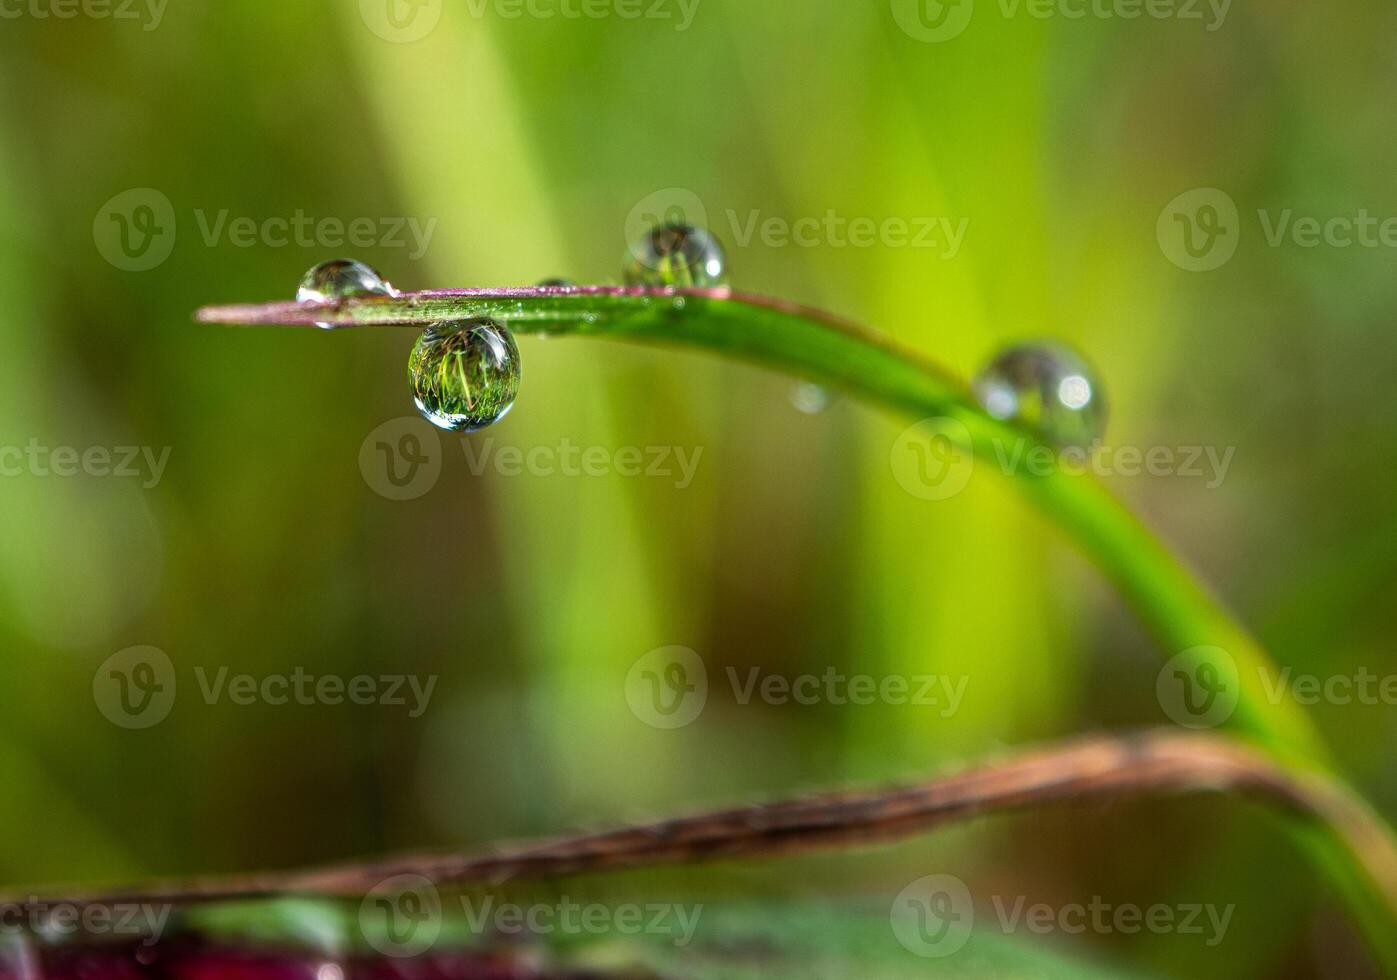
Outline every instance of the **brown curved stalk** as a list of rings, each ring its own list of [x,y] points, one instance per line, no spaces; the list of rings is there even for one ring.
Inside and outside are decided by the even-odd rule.
[[[1056,803],[1177,793],[1226,792],[1284,811],[1352,853],[1393,907],[1397,909],[1397,855],[1377,818],[1322,777],[1283,770],[1266,755],[1228,737],[1161,731],[1129,736],[1094,736],[1016,755],[920,783],[871,791],[827,793],[789,801],[747,806],[501,850],[484,855],[419,854],[296,872],[207,879],[66,901],[82,904],[187,903],[293,894],[360,896],[395,875],[418,874],[441,886],[559,876],[722,859],[757,858],[898,840],[974,816]]]

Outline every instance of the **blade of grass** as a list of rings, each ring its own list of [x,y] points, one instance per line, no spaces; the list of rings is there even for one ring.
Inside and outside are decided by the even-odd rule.
[[[503,320],[518,332],[569,333],[692,345],[740,356],[855,392],[909,414],[953,418],[968,428],[978,454],[992,459],[994,446],[1032,436],[981,411],[966,385],[951,373],[871,331],[820,311],[774,299],[722,289],[685,290],[595,286],[591,287],[438,290],[317,305],[289,303],[205,308],[197,316],[202,322],[250,325],[331,323],[341,326],[422,326],[442,320],[485,315]],[[1026,475],[1015,481],[1067,531],[1118,585],[1167,650],[1175,652],[1201,645],[1219,646],[1233,655],[1244,683],[1238,711],[1240,725],[1278,751],[1319,760],[1327,756],[1307,717],[1293,703],[1269,704],[1252,679],[1269,662],[1255,642],[1177,560],[1096,479],[1057,472],[1047,476]]]
[[[507,322],[516,332],[583,335],[694,346],[751,360],[857,394],[913,416],[949,418],[966,426],[975,455],[993,461],[997,446],[1033,438],[1021,429],[991,417],[978,406],[967,386],[948,371],[876,333],[826,313],[777,299],[727,290],[590,286],[434,290],[388,297],[351,298],[324,304],[280,303],[202,308],[195,317],[201,322],[246,325],[424,326],[444,320],[489,316]],[[1054,469],[1046,475],[1026,475],[1012,481],[1057,522],[1116,584],[1170,654],[1201,646],[1221,648],[1223,657],[1204,651],[1199,658],[1241,681],[1234,724],[1294,770],[1330,770],[1328,753],[1306,715],[1293,702],[1267,700],[1259,678],[1270,662],[1258,644],[1209,591],[1095,478]],[[1386,965],[1397,970],[1397,883],[1356,861],[1351,853],[1317,837],[1311,849],[1346,900]],[[1389,849],[1392,845],[1390,829],[1375,815],[1373,819]],[[1368,810],[1360,798],[1345,788],[1353,809]]]

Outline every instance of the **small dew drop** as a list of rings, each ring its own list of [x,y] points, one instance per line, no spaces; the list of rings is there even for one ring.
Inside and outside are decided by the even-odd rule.
[[[682,223],[665,223],[656,226],[629,247],[622,278],[628,286],[710,287],[725,285],[727,266],[724,251],[717,238],[705,229]]]
[[[539,281],[538,286],[542,288],[575,288],[578,284],[570,280],[563,278],[550,278]]]
[[[409,374],[416,406],[426,420],[444,430],[471,432],[490,426],[504,417],[513,406],[521,379],[520,355],[513,336],[508,329],[488,318],[436,323],[423,333],[414,346],[409,360]]]
[[[977,397],[987,412],[997,419],[1019,422],[1032,428],[1049,441],[1062,446],[1087,448],[1104,434],[1107,414],[1103,390],[1093,370],[1079,353],[1060,343],[1034,343],[1016,346],[1001,352],[976,377],[974,386]]]
[[[296,296],[297,302],[324,302],[357,296],[374,295],[393,295],[397,292],[372,268],[364,263],[348,259],[338,259],[320,263],[309,270],[301,280]],[[333,329],[336,324],[322,322],[315,325],[324,329]]]

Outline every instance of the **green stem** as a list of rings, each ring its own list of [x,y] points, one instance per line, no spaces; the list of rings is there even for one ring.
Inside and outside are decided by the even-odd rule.
[[[818,311],[778,300],[717,289],[656,289],[613,287],[540,288],[445,290],[317,304],[288,303],[207,308],[198,314],[200,321],[245,325],[330,323],[345,326],[423,326],[440,321],[487,316],[506,321],[515,332],[568,333],[693,346],[740,357],[852,392],[916,418],[951,419],[964,425],[976,458],[996,461],[996,447],[1036,441],[1034,435],[986,415],[964,383],[945,370],[873,332]],[[1206,588],[1095,478],[1054,469],[1044,476],[1017,472],[1013,482],[1070,536],[1119,588],[1171,656],[1190,649],[1195,665],[1205,663],[1240,681],[1237,706],[1230,723],[1295,772],[1331,770],[1329,755],[1307,716],[1292,702],[1267,699],[1261,677],[1271,664],[1260,646]],[[1371,843],[1381,854],[1367,861],[1330,834],[1312,838],[1309,849],[1354,912],[1380,959],[1397,975],[1397,887],[1389,857],[1397,851],[1389,826],[1375,816],[1381,839]],[[1344,786],[1352,805],[1366,809],[1359,796]]]

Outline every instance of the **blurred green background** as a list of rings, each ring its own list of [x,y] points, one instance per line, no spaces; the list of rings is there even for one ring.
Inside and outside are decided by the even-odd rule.
[[[247,330],[193,325],[197,305],[290,298],[305,268],[346,252],[405,288],[616,279],[633,211],[664,188],[691,193],[728,249],[733,285],[803,301],[877,327],[968,375],[1007,342],[1048,335],[1077,344],[1099,367],[1111,400],[1110,445],[1235,448],[1226,480],[1119,474],[1107,479],[1254,627],[1280,664],[1317,676],[1397,673],[1389,595],[1397,565],[1391,506],[1393,249],[1267,241],[1266,219],[1397,214],[1389,93],[1397,75],[1392,4],[1233,3],[1223,19],[1034,16],[983,0],[961,35],[929,43],[900,28],[899,2],[786,5],[710,0],[662,17],[510,15],[509,4],[447,0],[415,12],[426,36],[410,41],[365,2],[134,7],[132,16],[39,17],[27,0],[0,19],[0,445],[170,449],[161,478],[9,472],[0,480],[0,829],[0,879],[13,887],[300,865],[395,849],[481,844],[839,784],[905,778],[1026,742],[1169,722],[1154,697],[1159,653],[1099,575],[1002,480],[981,476],[952,500],[917,500],[897,483],[889,452],[908,423],[838,397],[818,415],[796,410],[791,379],[690,351],[521,337],[525,381],[513,414],[479,436],[432,435],[440,479],[416,500],[385,499],[360,467],[361,447],[381,423],[413,414],[405,373],[411,331]],[[1235,901],[1234,925],[1217,949],[1187,937],[1056,936],[1067,947],[1193,975],[1357,976],[1366,961],[1337,907],[1269,817],[1225,800],[1195,799],[1052,811],[969,826],[890,851],[763,874],[817,894],[882,894],[932,870],[958,874],[980,892],[1049,901]],[[968,681],[961,707],[740,704],[723,671],[951,675]],[[204,703],[197,675],[231,673],[437,677],[429,707]],[[463,445],[681,448],[702,453],[693,479],[472,471]],[[179,683],[169,718],[141,731],[113,725],[94,704],[94,673],[115,652],[139,644],[167,652]],[[626,674],[647,650],[691,647],[708,666],[710,697],[698,720],[676,731],[650,727],[627,706]],[[1397,812],[1392,705],[1328,704],[1313,711],[1347,770],[1389,818]],[[1165,205],[1192,188],[1220,188],[1238,207],[1236,255],[1207,273],[1182,270],[1156,230]],[[819,238],[808,247],[743,233],[758,219],[824,218],[944,219],[965,229],[958,250]],[[134,272],[112,264],[109,200],[136,187],[167,198],[158,266]],[[369,247],[212,232],[215,222],[297,216],[375,223]],[[393,217],[433,229],[423,255],[380,234]]]

